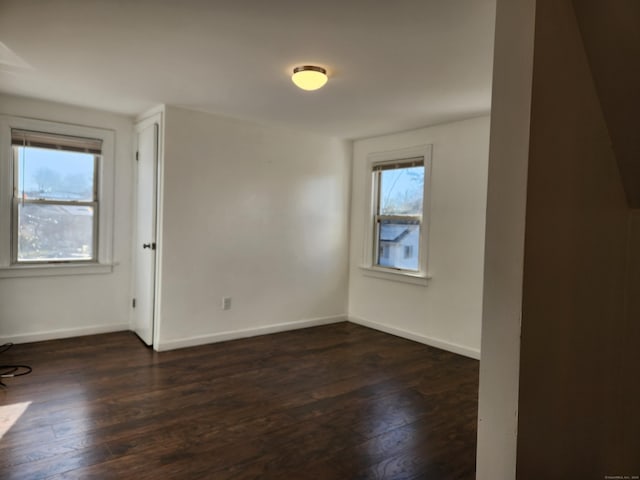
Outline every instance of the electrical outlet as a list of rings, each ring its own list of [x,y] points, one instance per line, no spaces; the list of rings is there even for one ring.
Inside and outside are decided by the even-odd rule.
[[[221,305],[223,310],[230,310],[231,308],[231,297],[224,297],[223,296]]]

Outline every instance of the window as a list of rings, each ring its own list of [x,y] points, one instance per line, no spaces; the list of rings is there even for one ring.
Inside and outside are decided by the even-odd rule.
[[[13,223],[12,256],[13,263],[60,262],[97,262],[97,231],[99,211],[99,203],[97,191],[99,166],[102,144],[102,140],[56,135],[16,129],[11,130],[14,175],[12,219]]]
[[[113,131],[89,127],[0,115],[0,278],[9,277],[97,273],[108,273],[112,271],[114,160],[115,135]]]
[[[374,224],[374,240],[376,244],[373,250],[384,253],[374,258],[374,265],[389,268],[419,272],[418,248],[421,232],[423,208],[424,180],[424,158],[415,158],[389,163],[379,163],[373,165],[373,176],[375,205]]]
[[[427,198],[430,169],[430,146],[422,146],[391,152],[382,152],[369,155],[367,164],[370,177],[369,231],[365,248],[364,273],[368,275],[413,283],[426,284],[427,272],[427,229],[426,214]]]

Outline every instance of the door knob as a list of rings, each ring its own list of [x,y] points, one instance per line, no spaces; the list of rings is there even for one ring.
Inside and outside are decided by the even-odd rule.
[[[147,243],[143,244],[143,249],[149,248],[153,250],[157,249],[156,248],[156,244],[155,242],[153,243]]]

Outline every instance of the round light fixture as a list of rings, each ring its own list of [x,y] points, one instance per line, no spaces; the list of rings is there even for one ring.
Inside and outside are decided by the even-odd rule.
[[[300,88],[304,90],[311,91],[316,90],[325,85],[328,79],[326,71],[324,68],[315,66],[307,66],[301,66],[294,68],[292,78],[293,83]]]

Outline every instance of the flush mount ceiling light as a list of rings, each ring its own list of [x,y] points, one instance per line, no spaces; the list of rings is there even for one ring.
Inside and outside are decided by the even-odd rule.
[[[325,85],[328,79],[326,70],[322,67],[305,65],[294,68],[292,78],[293,83],[300,88],[304,90],[311,91],[316,90]]]

